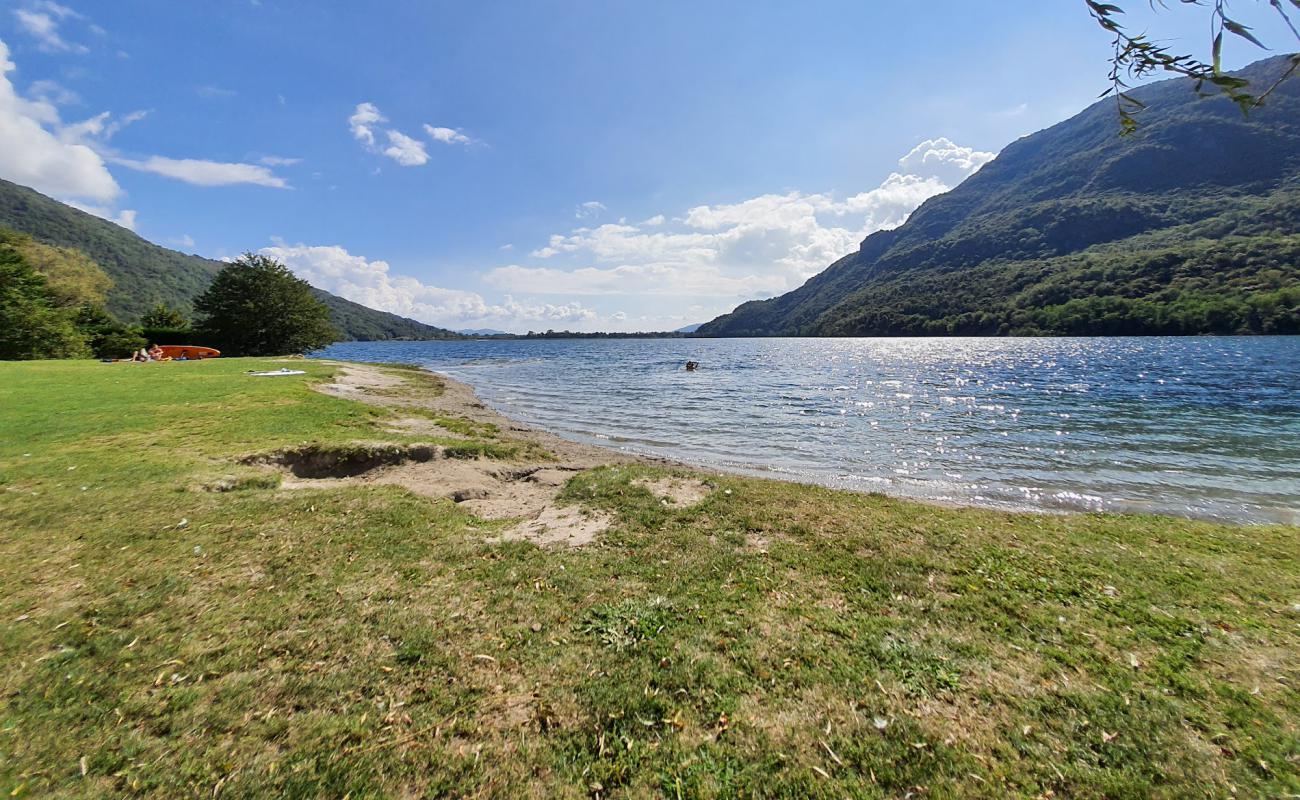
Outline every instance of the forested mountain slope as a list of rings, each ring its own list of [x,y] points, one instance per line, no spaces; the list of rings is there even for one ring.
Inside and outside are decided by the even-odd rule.
[[[163,303],[190,315],[192,299],[205,289],[215,273],[223,267],[222,262],[177,252],[154,244],[124,228],[50,198],[24,186],[0,179],[0,226],[22,232],[46,243],[81,250],[97,263],[115,282],[107,297],[107,310],[124,322],[132,322],[157,303]],[[316,295],[329,307],[333,324],[349,338],[362,340],[459,338],[455,333],[386,312],[374,310],[315,288]]]
[[[1300,333],[1300,80],[1287,81],[1249,119],[1223,97],[1199,98],[1185,80],[1170,80],[1140,88],[1133,93],[1147,105],[1136,134],[1121,138],[1113,101],[1102,101],[1064,122],[1017,141],[954,190],[926,201],[901,227],[867,236],[858,252],[846,256],[796,290],[773,299],[749,302],[701,327],[700,336],[800,336],[991,334],[1093,334]],[[1286,56],[1258,62],[1240,73],[1255,85],[1268,86],[1286,66]]]

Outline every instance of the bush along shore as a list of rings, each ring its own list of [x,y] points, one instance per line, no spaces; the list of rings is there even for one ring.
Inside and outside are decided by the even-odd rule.
[[[1300,793],[1300,529],[1239,527],[1160,517],[1014,514],[943,508],[879,496],[693,471],[564,442],[492,414],[463,386],[415,369],[295,360],[306,375],[256,378],[245,373],[287,366],[268,359],[109,365],[74,361],[0,365],[0,789],[5,797],[260,797],[1280,797]]]

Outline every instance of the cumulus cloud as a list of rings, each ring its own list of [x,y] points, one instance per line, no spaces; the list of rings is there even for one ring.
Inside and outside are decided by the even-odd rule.
[[[85,45],[67,41],[60,32],[60,27],[63,22],[70,19],[85,20],[84,16],[67,7],[48,0],[38,0],[23,8],[15,9],[13,13],[21,29],[37,40],[38,48],[45,52],[55,53],[68,52],[83,54],[90,51]]]
[[[952,185],[956,184],[994,158],[997,154],[990,152],[977,151],[972,148],[960,146],[945,137],[922,141],[900,160],[899,165],[910,173],[931,175]]]
[[[378,123],[386,122],[386,118],[382,116],[375,105],[364,101],[356,106],[354,114],[349,117],[348,122],[350,130],[353,136],[369,148],[373,148],[376,144],[374,128]]]
[[[284,263],[297,275],[317,287],[370,307],[446,327],[472,326],[523,329],[530,327],[589,327],[602,321],[596,311],[577,302],[557,303],[519,301],[507,294],[501,302],[491,304],[478,293],[429,285],[413,277],[393,274],[387,262],[352,254],[341,246],[290,245],[278,240],[273,246],[263,248],[260,252]]]
[[[766,194],[734,203],[692,207],[671,222],[661,213],[634,225],[621,221],[550,236],[546,245],[531,252],[533,258],[564,262],[564,266],[503,266],[489,272],[485,280],[500,288],[544,294],[583,295],[656,295],[690,297],[728,297],[737,301],[778,294],[794,288],[855,248],[870,233],[899,226],[924,201],[951,188],[995,156],[939,138],[924,141],[898,161],[902,171],[891,174],[875,188],[842,199],[828,194],[796,192]],[[580,220],[605,209],[594,201],[578,208]]]
[[[424,124],[424,129],[431,139],[437,142],[448,144],[470,145],[476,143],[474,139],[465,134],[458,129],[435,126]]]
[[[29,100],[19,95],[8,77],[17,68],[10,59],[7,45],[0,40],[0,176],[62,199],[79,199],[103,202],[113,201],[122,192],[102,159],[91,147],[79,142],[62,139],[56,133],[61,126],[57,109],[50,101],[42,99]]]
[[[419,166],[425,164],[429,158],[423,143],[396,130],[387,130],[386,134],[390,144],[381,152],[402,166]]]
[[[109,141],[124,128],[146,117],[147,111],[135,111],[118,117],[106,111],[78,122],[63,123],[51,95],[58,84],[33,84],[33,99],[21,97],[7,75],[16,70],[6,44],[0,40],[0,176],[31,187],[64,201],[74,201],[80,208],[129,228],[135,228],[135,211],[114,209],[112,204],[122,192],[106,165],[111,164],[153,173],[201,186],[248,184],[285,188],[288,184],[264,166],[193,159],[175,159],[156,155],[141,159],[119,156],[109,145]]]
[[[221,162],[198,159],[177,159],[160,156],[151,156],[144,159],[135,159],[116,157],[111,162],[134,170],[151,173],[179,180],[193,185],[206,187],[248,184],[277,188],[288,188],[287,182],[263,166],[244,163]]]
[[[349,129],[354,138],[369,152],[385,156],[403,167],[422,166],[430,160],[424,143],[394,128],[384,126],[389,121],[373,103],[364,102],[358,104],[348,120]],[[424,129],[434,141],[450,144],[469,144],[474,141],[455,129],[425,125]]]
[[[764,295],[783,290],[785,283],[779,276],[728,276],[713,264],[687,269],[671,264],[622,265],[608,269],[586,268],[571,270],[525,267],[513,265],[492,269],[484,278],[489,284],[503,289],[541,294],[595,295],[614,295],[618,294],[716,296],[726,297]]]

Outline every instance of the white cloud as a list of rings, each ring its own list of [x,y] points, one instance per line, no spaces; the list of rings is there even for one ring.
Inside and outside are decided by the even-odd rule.
[[[923,141],[899,161],[900,166],[911,173],[935,176],[954,186],[995,157],[996,153],[977,151],[972,148],[957,145],[945,137]]]
[[[271,156],[265,156],[258,160],[263,164],[269,166],[292,166],[301,163],[304,159],[298,158]]]
[[[423,143],[395,129],[380,127],[387,119],[374,104],[367,102],[357,104],[354,112],[348,119],[349,128],[354,138],[360,142],[367,151],[386,156],[402,166],[421,166],[427,163],[429,158]],[[383,133],[388,143],[385,147],[378,140],[376,133]]]
[[[615,295],[619,294],[713,296],[725,297],[767,295],[784,290],[785,282],[780,276],[752,276],[730,277],[713,265],[703,265],[689,268],[670,264],[645,264],[641,265],[626,265],[605,269],[587,267],[574,270],[526,267],[513,265],[493,269],[485,275],[485,282],[501,289],[539,294],[582,295]]]
[[[182,234],[182,236],[171,239],[172,243],[191,251],[192,251],[196,243],[194,239],[189,234]]]
[[[387,130],[386,134],[389,140],[389,146],[383,149],[382,153],[402,166],[419,166],[428,162],[428,156],[424,144],[396,130]]]
[[[149,112],[141,110],[129,113],[115,120],[110,112],[104,112],[82,121],[62,126],[58,133],[61,139],[70,143],[81,143],[94,146],[96,140],[106,142],[126,127],[146,117]]]
[[[554,235],[530,256],[561,263],[547,267],[510,265],[491,270],[484,278],[496,288],[540,294],[708,297],[731,298],[736,301],[774,295],[793,289],[856,247],[868,234],[900,225],[924,200],[948,190],[994,156],[941,138],[924,141],[899,161],[904,171],[893,173],[873,189],[842,199],[826,194],[807,194],[798,191],[762,195],[735,203],[695,207],[671,222],[661,213],[637,224],[620,223],[578,228],[565,235]],[[577,209],[579,219],[605,209],[594,201]]]
[[[286,181],[273,173],[267,167],[252,164],[220,162],[198,159],[176,159],[160,156],[151,156],[141,160],[114,157],[111,162],[133,169],[179,180],[190,184],[204,187],[249,184],[277,188],[288,188]]]
[[[60,24],[67,19],[85,19],[81,15],[69,8],[48,0],[39,0],[23,8],[14,10],[14,15],[23,30],[37,40],[39,49],[49,53],[70,52],[80,54],[88,53],[90,49],[81,44],[67,41],[60,33]]]
[[[7,75],[17,68],[9,59],[8,46],[0,40],[0,176],[62,199],[78,199],[107,202],[119,197],[121,191],[99,155],[85,144],[61,140],[56,133],[59,127],[59,114],[53,104],[45,100],[28,100],[18,95]]]
[[[446,144],[458,144],[467,146],[476,143],[476,141],[458,129],[443,127],[438,127],[425,124],[423,127],[427,134],[435,141]]]
[[[251,184],[286,189],[288,184],[265,166],[194,159],[174,159],[156,155],[141,159],[118,156],[108,145],[108,141],[125,127],[144,118],[148,112],[139,110],[116,118],[107,111],[78,122],[63,125],[57,108],[47,99],[25,99],[17,94],[7,75],[17,67],[9,60],[7,46],[0,40],[0,176],[31,187],[62,200],[80,202],[83,209],[127,227],[135,226],[135,211],[116,211],[106,205],[120,196],[121,190],[106,166],[107,162],[137,170],[154,173],[201,186]]]
[[[588,201],[580,204],[575,210],[575,219],[595,218],[608,209],[603,203],[596,201]]]
[[[347,119],[353,136],[367,146],[373,148],[375,144],[375,138],[373,128],[378,123],[385,122],[386,118],[381,115],[376,106],[366,101],[357,105],[354,114]]]
[[[508,294],[500,303],[490,303],[475,292],[431,286],[414,277],[391,274],[389,263],[352,254],[340,246],[291,245],[279,241],[259,251],[284,263],[297,275],[317,287],[370,307],[446,327],[492,327],[524,330],[530,327],[583,327],[589,329],[603,320],[595,310],[576,302],[558,303],[518,301]]]

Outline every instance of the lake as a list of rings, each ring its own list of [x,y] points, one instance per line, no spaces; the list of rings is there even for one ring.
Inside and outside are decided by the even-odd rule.
[[[1300,337],[1199,338],[729,339],[565,340],[339,343],[317,354],[327,358],[415,363],[471,384],[485,402],[513,417],[570,438],[725,470],[938,501],[1007,509],[1152,512],[1231,521],[1300,523]],[[701,363],[697,372],[683,371],[687,359]]]

